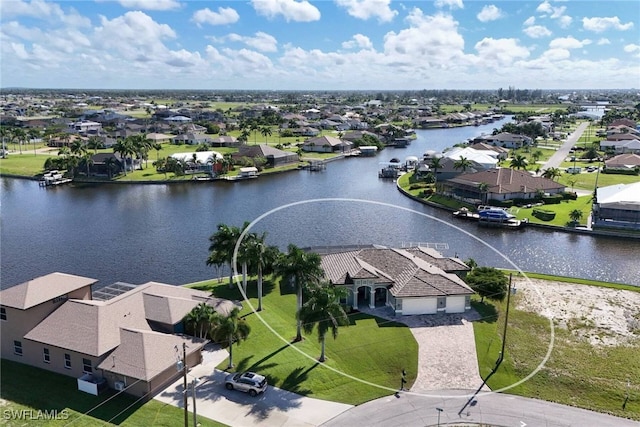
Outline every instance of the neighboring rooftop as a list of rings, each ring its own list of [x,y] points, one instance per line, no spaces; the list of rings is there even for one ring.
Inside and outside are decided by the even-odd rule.
[[[55,272],[11,287],[0,291],[0,303],[4,306],[25,310],[87,286],[95,284],[99,280],[59,272]]]

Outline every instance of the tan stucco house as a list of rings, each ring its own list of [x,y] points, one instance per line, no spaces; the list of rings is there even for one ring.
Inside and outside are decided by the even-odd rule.
[[[181,374],[175,367],[183,358],[183,345],[186,350],[187,367],[191,367],[201,362],[201,350],[207,341],[182,334],[183,319],[194,307],[203,302],[212,306],[217,312],[226,313],[234,306],[233,302],[210,297],[203,291],[154,282],[145,283],[107,300],[92,300],[92,287],[98,280],[62,273],[52,273],[0,291],[1,357],[7,359],[77,378],[79,390],[97,392],[103,387],[110,387],[146,399]]]
[[[410,315],[448,313],[462,313],[470,308],[470,296],[475,293],[461,278],[470,269],[460,259],[444,257],[434,249],[422,247],[400,249],[376,247],[322,255],[322,265],[326,278],[334,285],[341,286],[349,290],[345,303],[355,309],[363,306],[371,308],[388,306],[392,308],[397,315]]]

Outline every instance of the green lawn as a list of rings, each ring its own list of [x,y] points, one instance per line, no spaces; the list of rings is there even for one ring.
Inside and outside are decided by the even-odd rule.
[[[574,186],[575,189],[583,189],[593,191],[595,187],[595,183],[597,178],[599,188],[617,184],[628,184],[638,182],[640,182],[640,176],[625,175],[617,174],[609,174],[592,172],[590,173],[585,172],[573,175],[564,173],[558,180],[569,187],[571,187],[569,180],[574,179],[576,180]]]
[[[585,225],[592,208],[592,196],[580,196],[575,200],[565,200],[558,204],[549,204],[541,206],[529,208],[519,208],[515,207],[510,209],[511,213],[515,214],[518,219],[523,219],[527,218],[529,222],[563,227],[567,225],[570,221],[569,213],[575,209],[582,211],[583,216],[579,223]],[[545,221],[533,216],[533,210],[537,208],[555,212],[556,214],[553,220],[549,221]]]
[[[3,414],[13,411],[32,410],[34,414],[38,411],[56,411],[61,415],[57,421],[31,420],[26,423],[24,419],[4,420],[6,426],[80,426],[91,426],[118,425],[126,427],[150,426],[171,427],[182,424],[184,413],[182,409],[153,400],[143,404],[132,397],[122,394],[115,396],[115,391],[109,391],[97,397],[77,390],[77,382],[75,378],[70,377],[3,359],[0,365],[1,372],[0,383],[3,399],[7,401],[2,407]],[[225,425],[200,416],[197,418],[203,427],[220,427]]]
[[[235,371],[255,370],[267,376],[270,384],[310,397],[356,405],[391,394],[399,387],[400,373],[405,368],[409,387],[414,382],[417,374],[418,346],[409,329],[405,325],[358,313],[350,313],[350,326],[340,327],[337,340],[327,337],[325,366],[317,362],[320,352],[320,345],[314,332],[301,342],[289,345],[296,333],[295,325],[296,298],[293,289],[282,289],[270,281],[265,286],[264,310],[259,315],[277,334],[271,331],[245,303],[242,313],[251,327],[249,339],[233,349]],[[216,280],[191,286],[212,292],[215,296],[231,299],[241,299],[237,288],[229,289],[226,283],[220,284]],[[257,307],[255,280],[249,284],[250,303]],[[367,385],[354,379],[361,379],[380,386]],[[228,361],[224,361],[218,368],[223,369],[227,368]]]
[[[635,379],[640,378],[640,338],[631,345],[611,347],[593,347],[585,341],[573,336],[569,330],[556,327],[554,346],[550,358],[542,369],[528,381],[507,391],[511,393],[556,402],[640,420],[640,386]],[[548,348],[550,337],[550,322],[537,314],[515,310],[519,295],[515,295],[511,302],[505,359],[495,375],[490,378],[488,385],[494,390],[505,387],[530,374],[543,360]],[[492,304],[481,304],[477,301],[472,304],[484,316],[484,320],[473,323],[479,364],[481,375],[486,376],[495,365],[502,343],[505,303]],[[621,407],[625,397],[627,379],[632,381],[629,400],[624,412]]]

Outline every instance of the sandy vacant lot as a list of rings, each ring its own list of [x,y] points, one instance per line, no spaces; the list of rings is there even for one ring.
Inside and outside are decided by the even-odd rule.
[[[607,346],[623,344],[640,337],[640,292],[612,289],[576,284],[535,279],[528,280],[522,277],[514,277],[513,284],[517,290],[518,300],[517,308],[524,311],[536,312],[547,317],[552,317],[555,321],[557,326],[568,329],[577,336],[583,337],[596,346]]]

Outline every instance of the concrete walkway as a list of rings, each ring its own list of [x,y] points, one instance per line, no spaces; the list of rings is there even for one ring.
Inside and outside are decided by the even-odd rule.
[[[196,414],[235,427],[266,425],[270,426],[301,427],[317,426],[352,408],[350,405],[306,397],[270,386],[265,394],[254,398],[243,392],[226,390],[224,383],[226,372],[214,368],[228,358],[228,352],[215,346],[209,346],[203,353],[203,362],[189,371],[188,376],[189,386],[195,377],[200,379],[196,388]],[[180,378],[155,397],[157,400],[183,409],[183,378]],[[192,401],[191,390],[189,390],[188,406],[190,424],[192,419]]]
[[[549,159],[544,165],[541,169],[543,171],[552,167],[556,168],[569,156],[569,152],[572,148],[578,141],[584,132],[588,127],[590,123],[588,122],[584,122],[579,124],[575,131],[568,136],[566,140],[563,144]]]

